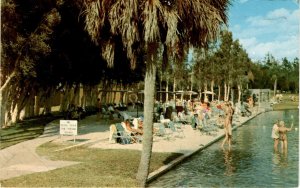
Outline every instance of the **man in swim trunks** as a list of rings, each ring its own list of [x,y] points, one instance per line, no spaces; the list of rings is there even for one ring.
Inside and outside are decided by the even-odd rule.
[[[279,123],[279,120],[277,120],[277,121],[273,126],[272,130],[272,134],[271,137],[272,137],[274,141],[274,145],[273,148],[274,146],[274,151],[277,151],[278,150],[279,136],[279,131],[278,133],[279,125],[278,127]]]

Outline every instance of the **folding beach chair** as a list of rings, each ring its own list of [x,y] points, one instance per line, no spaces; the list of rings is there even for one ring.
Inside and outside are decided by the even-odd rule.
[[[181,128],[180,124],[175,124],[174,122],[170,121],[168,124],[168,126],[173,133],[177,133],[177,137],[181,137],[184,138],[185,136],[183,130]],[[180,136],[181,135],[183,136]]]
[[[155,136],[165,137],[163,138],[169,140],[170,138],[170,134],[172,133],[168,133],[163,123],[159,123],[158,126],[158,130],[155,134]]]

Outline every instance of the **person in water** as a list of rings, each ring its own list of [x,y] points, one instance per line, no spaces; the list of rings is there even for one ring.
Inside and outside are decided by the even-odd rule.
[[[293,124],[292,124],[290,128],[285,127],[285,125],[284,121],[280,121],[279,124],[278,133],[279,131],[279,139],[281,143],[281,145],[282,151],[287,150],[288,143],[287,134],[286,134],[287,132],[292,130]]]
[[[221,145],[222,149],[227,141],[229,148],[231,148],[232,134],[232,119],[234,112],[234,110],[229,102],[225,102],[225,104],[223,108],[225,113],[224,129],[225,133],[225,137]]]
[[[278,132],[279,126],[279,120],[277,120],[277,121],[273,126],[272,130],[272,134],[271,137],[272,137],[274,141],[274,145],[273,148],[274,146],[274,151],[277,151],[278,150],[279,136],[279,130]]]

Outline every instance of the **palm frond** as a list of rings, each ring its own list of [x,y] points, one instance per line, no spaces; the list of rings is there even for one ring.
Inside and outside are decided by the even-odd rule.
[[[160,40],[160,31],[158,25],[159,25],[158,21],[159,23],[158,15],[159,11],[162,11],[162,7],[163,8],[159,0],[149,0],[144,2],[142,16],[143,20],[144,38],[144,42],[147,43],[158,41]]]
[[[108,67],[113,67],[114,63],[115,49],[115,44],[113,40],[111,39],[109,40],[105,43],[103,43],[102,48],[102,57],[107,61]]]

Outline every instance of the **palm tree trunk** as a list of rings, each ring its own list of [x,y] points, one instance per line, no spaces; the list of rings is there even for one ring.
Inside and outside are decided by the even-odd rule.
[[[220,101],[221,93],[221,85],[219,83],[218,88],[218,101]]]
[[[200,85],[198,90],[199,92],[199,94],[198,97],[199,95],[198,100],[201,101],[202,95],[202,90]]]
[[[35,98],[34,111],[34,115],[38,116],[40,112],[40,94],[36,95]]]
[[[147,67],[145,77],[145,83],[144,92],[145,96],[144,101],[144,125],[143,144],[140,163],[139,166],[137,175],[137,179],[140,185],[140,186],[145,187],[149,171],[150,161],[152,152],[153,136],[153,109],[154,105],[155,87],[156,71],[156,67],[155,63],[147,63]]]
[[[193,86],[193,74],[191,74],[191,85],[190,89],[191,93],[189,99],[190,97],[190,102],[192,100],[192,96]],[[193,73],[193,72],[192,71],[192,73]]]
[[[169,92],[168,94],[169,90],[168,86],[169,84],[169,80],[167,76],[166,90],[166,101],[170,100],[169,99],[169,94],[168,96]]]
[[[205,100],[208,100],[207,95],[207,81],[205,81],[204,86],[204,93],[205,91],[204,96],[204,101],[208,102]]]
[[[173,100],[176,101],[176,92],[175,94],[176,88],[176,80],[174,76],[173,88],[173,92],[174,92],[173,96]]]
[[[159,98],[161,102],[162,100],[162,91],[161,93],[162,89],[162,77],[161,79],[162,75],[162,72],[160,75],[160,94]]]
[[[227,89],[227,101],[229,101],[230,91],[230,87],[231,89],[230,84],[228,84]]]
[[[227,101],[227,86],[225,81],[224,84],[224,101]]]
[[[238,104],[240,104],[241,100],[242,86],[240,85],[238,85]]]
[[[274,84],[274,96],[276,96],[277,90],[277,79],[275,79]]]
[[[211,80],[211,86],[210,84],[211,88],[211,92],[214,92],[214,80]],[[212,94],[212,102],[214,99],[214,94]]]

